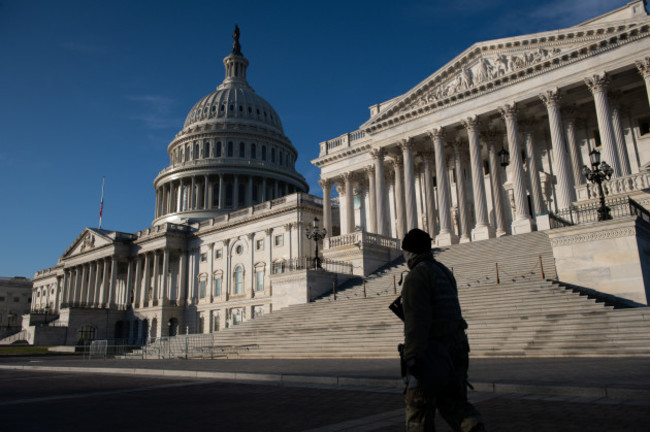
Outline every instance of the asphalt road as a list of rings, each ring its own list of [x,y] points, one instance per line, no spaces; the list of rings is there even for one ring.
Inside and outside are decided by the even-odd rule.
[[[0,370],[0,422],[2,430],[63,432],[76,431],[155,431],[160,432],[186,430],[215,431],[309,431],[313,432],[348,431],[402,431],[403,404],[400,392],[393,390],[376,391],[306,387],[289,387],[217,382],[206,380],[114,375]],[[650,401],[623,401],[554,396],[472,393],[472,399],[483,413],[490,431],[647,431],[650,424]],[[449,431],[445,424],[440,423],[439,431]]]

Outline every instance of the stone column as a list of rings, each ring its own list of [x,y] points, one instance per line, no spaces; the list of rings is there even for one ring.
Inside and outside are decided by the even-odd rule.
[[[495,131],[489,131],[484,135],[488,146],[490,170],[490,174],[492,183],[492,190],[494,214],[495,218],[496,237],[500,237],[506,235],[505,225],[504,202],[501,174],[502,168],[498,160],[497,151],[498,149],[494,139],[495,135]]]
[[[477,115],[462,120],[461,123],[465,127],[468,136],[473,189],[474,205],[476,216],[476,224],[471,233],[472,241],[489,239],[495,236],[494,230],[489,226],[489,218],[487,208],[487,202],[485,190],[481,145],[479,140],[478,127],[479,123]]]
[[[134,292],[134,307],[138,307],[141,305],[142,293],[142,271],[141,256],[136,254],[135,259],[135,269]]]
[[[147,307],[149,303],[150,299],[149,294],[149,290],[151,282],[150,259],[150,253],[145,251],[144,258],[144,280],[142,290],[143,293],[142,298],[142,306]]]
[[[603,148],[603,155],[602,160],[610,165],[614,171],[613,177],[619,177],[621,173],[616,144],[612,123],[611,109],[607,95],[607,89],[609,84],[609,80],[605,72],[600,75],[596,74],[584,80],[593,95],[595,103],[598,125],[601,141]]]
[[[88,282],[85,303],[90,307],[94,307],[94,281],[96,277],[96,262],[92,262],[88,264],[89,268]]]
[[[204,191],[203,202],[203,209],[207,210],[208,209],[210,208],[210,203],[209,205],[211,189],[209,186],[209,177],[208,175],[204,175],[204,188],[203,193]]]
[[[616,92],[610,95],[611,102],[612,124],[616,143],[617,151],[621,172],[621,176],[627,176],[631,175],[631,169],[628,156],[627,148],[624,136],[621,117],[621,113],[622,109],[620,101],[620,92]]]
[[[637,68],[639,72],[643,78],[645,82],[648,99],[648,102],[650,102],[650,57],[645,57],[643,60],[635,62]]]
[[[149,300],[155,300],[153,301],[159,300],[159,255],[157,251],[154,251],[153,270],[153,281],[152,298]]]
[[[576,139],[576,129],[575,106],[571,105],[561,110],[564,115],[563,119],[563,123],[565,127],[566,142],[571,158],[571,169],[573,176],[573,184],[576,186],[584,183],[582,172],[581,172],[583,164],[581,158],[579,145]]]
[[[332,236],[332,224],[331,201],[331,188],[332,184],[329,179],[320,179],[319,183],[323,190],[323,227],[326,229],[328,238]]]
[[[192,176],[191,179],[190,188],[191,186],[191,191],[189,199],[189,208],[192,210],[196,208],[196,185],[195,176]]]
[[[180,260],[179,266],[180,282],[179,291],[180,289],[179,298],[179,305],[185,305],[188,296],[187,287],[187,250],[180,250],[179,255],[180,255],[179,262]],[[212,275],[209,276],[212,277]]]
[[[108,296],[107,303],[109,308],[114,307],[115,305],[116,290],[117,268],[118,262],[116,257],[113,257],[111,264],[110,283],[108,292]]]
[[[109,275],[108,271],[109,267],[108,264],[109,262],[107,257],[102,260],[102,280],[100,290],[99,299],[99,303],[101,308],[107,307],[108,302],[107,301],[107,296],[109,289]]]
[[[344,186],[346,218],[344,226],[345,226],[345,234],[349,234],[353,232],[355,227],[354,208],[353,192],[352,181],[352,174],[348,172],[343,174]]]
[[[418,227],[417,216],[417,207],[415,189],[415,181],[412,148],[413,150],[413,141],[409,138],[400,141],[398,145],[401,150],[404,164],[404,198],[405,216],[404,235],[411,230]]]
[[[424,165],[424,193],[426,214],[427,228],[429,235],[433,238],[435,238],[436,230],[436,220],[434,196],[434,191],[432,173],[432,162],[435,154],[432,151],[422,153],[422,157]]]
[[[465,190],[464,175],[460,151],[461,141],[456,141],[453,146],[456,177],[456,182],[458,206],[458,213],[460,229],[460,243],[465,243],[471,241],[470,230],[470,226],[466,203]]]
[[[277,179],[275,179],[273,180],[274,186],[273,199],[275,199],[279,198],[279,183]]]
[[[525,145],[526,155],[526,164],[528,168],[528,172],[531,186],[531,192],[533,203],[534,211],[537,215],[541,215],[547,213],[545,202],[544,202],[541,188],[541,184],[534,143],[534,120],[522,120],[520,123]]]
[[[248,177],[247,175],[248,183],[248,187],[247,198],[246,200],[247,206],[251,206],[254,204],[253,199],[254,177],[249,175]]]
[[[406,213],[404,196],[403,175],[403,162],[401,156],[396,156],[391,161],[394,170],[395,200],[396,220],[397,234],[397,238],[401,239],[405,236],[407,227],[406,218]]]
[[[232,208],[236,210],[239,206],[239,176],[237,175],[233,175],[233,203]]]
[[[132,304],[131,299],[132,295],[131,294],[134,289],[134,285],[132,281],[133,275],[133,267],[134,263],[131,259],[128,263],[127,273],[126,290],[124,294],[123,305]],[[133,299],[135,296],[133,294]],[[137,260],[136,263],[137,265]]]
[[[225,207],[225,189],[224,178],[224,174],[219,174],[219,199],[218,208],[222,211]]]
[[[517,116],[517,108],[515,102],[498,108],[505,122],[507,131],[508,144],[511,161],[510,163],[513,176],[513,189],[515,204],[515,216],[512,225],[512,234],[519,234],[533,231],[533,222],[530,216],[526,200],[526,187],[524,177],[524,173],[521,155],[518,130],[516,118]]]
[[[385,191],[384,158],[384,153],[382,149],[374,149],[370,151],[374,161],[375,173],[375,179],[376,193],[375,197],[376,201],[376,233],[385,236],[387,235],[386,228],[386,211],[384,198],[385,196]]]
[[[556,193],[558,210],[568,209],[576,199],[575,194],[575,189],[572,181],[574,176],[569,170],[568,164],[569,158],[566,147],[561,119],[559,102],[560,96],[557,88],[538,95],[544,103],[548,112],[549,123],[553,152],[553,165],[557,180]]]
[[[262,197],[261,201],[264,202],[268,200],[267,193],[267,179],[264,177],[262,180],[262,193],[261,197]]]
[[[440,230],[435,239],[437,246],[445,246],[457,243],[457,239],[451,229],[449,185],[446,168],[446,161],[443,138],[443,128],[434,128],[428,134],[432,140],[435,156],[437,185],[438,191],[438,207],[440,226]]]
[[[374,170],[374,166],[367,166],[364,170],[367,176],[369,188],[368,193],[369,208],[367,213],[368,227],[367,231],[369,232],[376,233],[377,231],[376,222],[377,218],[376,197],[377,193],[376,188],[376,182]]]
[[[162,279],[161,296],[163,301],[169,300],[169,285],[168,281],[169,259],[169,251],[166,247],[163,250],[163,260]]]

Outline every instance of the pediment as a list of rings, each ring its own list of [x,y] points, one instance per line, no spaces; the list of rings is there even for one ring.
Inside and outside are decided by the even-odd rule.
[[[606,22],[597,20],[566,29],[476,43],[462,53],[408,92],[384,104],[380,104],[381,109],[359,128],[368,132],[405,120],[422,115],[454,102],[467,99],[496,88],[531,76],[535,76],[547,70],[596,54],[601,51],[649,35],[650,19],[644,13],[642,16],[622,21]]]
[[[114,241],[106,235],[108,233],[98,229],[86,228],[82,232],[68,248],[63,255],[63,258],[67,258],[87,252],[91,250],[103,247],[108,245],[112,245]]]

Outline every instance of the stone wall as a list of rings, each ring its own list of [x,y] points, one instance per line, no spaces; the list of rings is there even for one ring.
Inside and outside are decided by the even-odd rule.
[[[547,231],[553,248],[557,274],[560,281],[586,287],[647,305],[650,298],[650,228],[643,222],[633,217],[627,217],[610,221],[570,227]]]

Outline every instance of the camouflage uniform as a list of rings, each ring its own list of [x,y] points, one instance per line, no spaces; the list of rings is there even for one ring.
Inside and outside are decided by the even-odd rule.
[[[483,424],[479,413],[467,399],[467,373],[469,362],[469,346],[465,330],[467,326],[463,319],[458,299],[456,283],[452,273],[443,265],[435,261],[429,247],[427,252],[421,253],[407,261],[410,271],[405,280],[401,295],[405,321],[404,326],[405,340],[403,357],[408,367],[407,379],[408,383],[405,393],[406,409],[406,431],[434,431],[434,422],[436,409],[440,410],[442,416],[454,431],[484,431]],[[443,361],[426,361],[432,346],[436,347],[440,357],[444,357],[449,366],[444,368]]]

